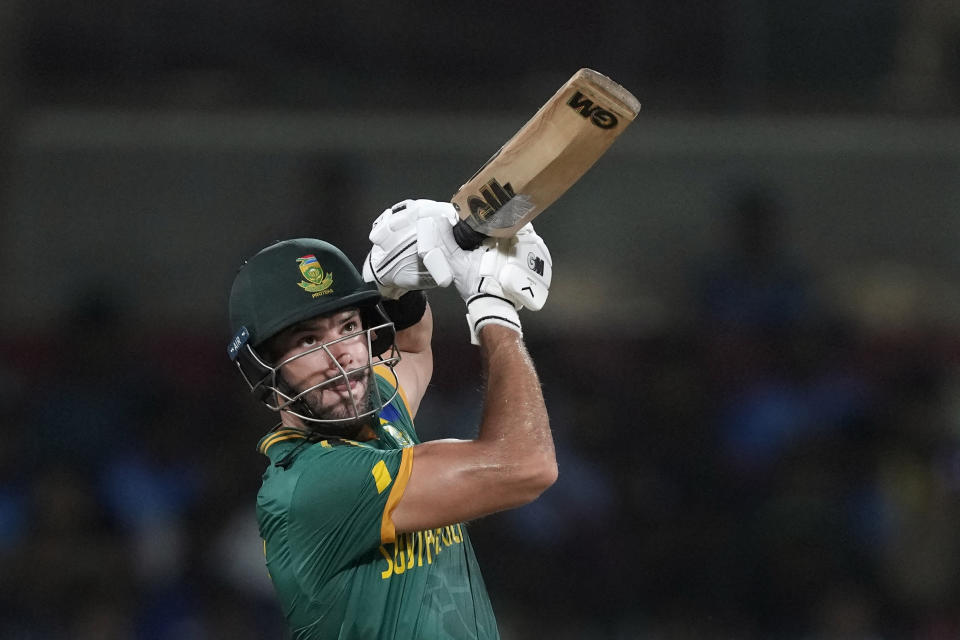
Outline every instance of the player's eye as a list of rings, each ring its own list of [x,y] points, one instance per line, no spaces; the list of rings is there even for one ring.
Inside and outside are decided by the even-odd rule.
[[[315,346],[318,344],[315,336],[309,335],[305,335],[298,340],[298,346],[308,348]]]
[[[355,320],[349,320],[343,325],[343,329],[345,333],[353,333],[359,331],[360,327],[359,323]]]

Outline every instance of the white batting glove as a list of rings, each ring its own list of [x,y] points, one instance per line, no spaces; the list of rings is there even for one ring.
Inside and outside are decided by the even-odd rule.
[[[463,256],[467,253],[459,247],[453,235],[453,228],[459,219],[451,203],[435,203],[444,207],[444,215],[425,216],[417,220],[417,251],[424,267],[440,287],[446,287],[454,281],[455,270],[464,268]]]
[[[519,307],[505,296],[497,275],[506,257],[498,250],[498,243],[493,239],[488,239],[478,248],[468,252],[459,248],[447,257],[454,275],[453,282],[467,305],[466,317],[472,344],[479,344],[478,336],[480,329],[488,324],[495,324],[506,327],[522,334],[522,328],[518,314]]]
[[[498,255],[496,262],[491,255],[487,259],[484,275],[496,279],[503,289],[497,294],[508,299],[518,307],[525,307],[533,311],[539,311],[546,301],[552,279],[552,258],[543,240],[535,231],[531,223],[522,226],[514,237],[501,239],[493,245],[490,240],[480,246],[496,246]],[[443,217],[435,216],[418,220],[418,252],[426,269],[434,278],[439,286],[444,286],[459,275],[459,281],[463,280],[466,268],[464,260],[466,253],[456,244],[451,227],[458,221],[456,216]]]
[[[501,239],[498,244],[498,252],[503,263],[497,267],[497,279],[502,288],[502,295],[519,307],[525,307],[532,311],[539,311],[546,302],[552,278],[552,258],[543,240],[534,230],[532,224],[528,223],[522,227],[514,237]]]
[[[404,200],[387,209],[374,221],[369,237],[373,245],[364,262],[363,275],[365,282],[376,282],[381,294],[386,298],[395,299],[412,290],[420,290],[449,285],[451,278],[438,282],[427,268],[418,251],[418,235],[420,229],[427,233],[441,225],[451,227],[458,217],[451,204],[425,200]]]

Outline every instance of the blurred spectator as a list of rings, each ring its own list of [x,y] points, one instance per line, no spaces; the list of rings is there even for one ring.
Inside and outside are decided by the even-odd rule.
[[[137,437],[128,440],[127,445],[114,448],[104,461],[99,477],[102,500],[111,517],[131,540],[138,578],[144,587],[151,588],[179,580],[185,572],[187,541],[184,521],[201,496],[202,475],[189,446],[184,441],[184,427],[194,420],[181,395],[176,395],[166,390],[154,389],[157,395],[151,411],[140,416],[137,423],[128,426]]]
[[[30,369],[26,371],[31,389],[26,401],[33,449],[31,454],[34,461],[63,460],[86,469],[98,469],[114,451],[127,445],[135,435],[149,398],[155,393],[149,370],[134,349],[130,327],[123,308],[123,299],[114,291],[97,284],[78,294],[62,317],[53,319],[51,326],[40,328],[49,336],[46,348],[27,356]]]
[[[811,287],[812,277],[806,265],[792,253],[785,237],[786,213],[779,197],[768,188],[749,187],[735,193],[729,210],[722,212],[719,234],[721,242],[720,253],[701,266],[697,286],[700,324],[711,333],[746,332],[759,336],[764,332],[796,327],[809,320],[815,310]]]
[[[34,473],[30,494],[30,527],[27,536],[9,561],[5,574],[11,590],[7,612],[11,617],[4,636],[13,635],[18,629],[35,629],[53,638],[70,637],[71,631],[103,622],[104,637],[120,637],[112,634],[109,629],[126,628],[132,618],[136,583],[127,554],[127,541],[117,532],[107,526],[95,493],[83,474],[68,466],[47,466]]]

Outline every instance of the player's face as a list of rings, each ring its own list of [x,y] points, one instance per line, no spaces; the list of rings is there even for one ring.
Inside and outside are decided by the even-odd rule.
[[[368,386],[371,381],[366,333],[363,329],[359,310],[349,309],[327,316],[320,316],[298,324],[284,333],[280,339],[277,363],[283,363],[279,371],[289,385],[298,393],[318,385],[322,386],[305,392],[303,399],[319,419],[347,419],[369,410]]]

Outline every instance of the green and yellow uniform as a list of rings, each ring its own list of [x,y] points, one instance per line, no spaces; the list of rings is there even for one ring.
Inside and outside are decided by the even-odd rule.
[[[295,640],[322,639],[472,639],[483,640],[499,638],[492,609],[465,525],[459,524],[416,533],[396,534],[390,513],[404,493],[413,461],[413,445],[419,443],[403,392],[380,412],[376,439],[365,442],[330,439],[312,443],[294,429],[277,429],[260,440],[259,449],[271,459],[257,501],[257,516],[268,569]],[[393,387],[380,375],[375,376],[381,393],[393,394]]]

